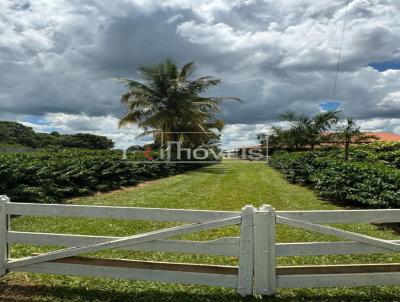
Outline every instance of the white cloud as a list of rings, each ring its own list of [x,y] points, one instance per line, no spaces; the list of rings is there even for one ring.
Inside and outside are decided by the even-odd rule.
[[[20,121],[25,125],[31,127],[38,132],[48,132],[57,131],[63,134],[83,133],[87,133],[106,136],[114,141],[116,148],[126,148],[132,145],[141,145],[152,142],[151,137],[137,137],[142,131],[135,126],[118,129],[118,119],[112,116],[105,116],[91,117],[84,114],[75,115],[60,113],[52,113],[44,116],[40,123],[36,123]]]
[[[384,97],[382,101],[377,104],[378,106],[386,109],[386,108],[390,109],[394,108],[398,110],[400,110],[400,91],[395,92],[390,93],[385,97]]]
[[[382,131],[388,131],[400,134],[400,118],[386,119],[381,119],[358,120],[356,122],[360,127],[362,131],[373,131],[377,132]]]

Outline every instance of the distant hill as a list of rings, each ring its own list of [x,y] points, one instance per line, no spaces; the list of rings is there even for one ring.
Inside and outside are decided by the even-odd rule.
[[[62,135],[57,132],[47,133],[37,133],[31,128],[16,122],[0,121],[0,146],[23,146],[33,148],[41,148],[51,146],[57,146],[67,148],[76,148],[99,149],[110,149],[114,147],[113,141],[107,137],[89,134],[81,133],[70,135]]]

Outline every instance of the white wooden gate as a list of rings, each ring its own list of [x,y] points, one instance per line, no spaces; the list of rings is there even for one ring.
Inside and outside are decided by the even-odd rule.
[[[378,209],[376,210],[342,210],[320,211],[277,211],[275,219],[276,223],[338,237],[348,241],[326,242],[276,243],[276,256],[311,256],[334,255],[391,253],[400,253],[400,240],[385,240],[343,230],[322,224],[385,223],[400,223],[400,209]],[[396,263],[389,264],[359,264],[308,266],[280,267],[276,268],[276,288],[307,288],[326,287],[359,286],[400,285],[400,264]]]
[[[388,241],[345,231],[317,223],[369,223],[400,222],[400,210],[311,211],[275,211],[272,207],[265,205],[257,209],[252,206],[246,206],[239,212],[119,207],[13,203],[5,196],[0,196],[0,276],[12,271],[86,276],[105,277],[230,287],[236,289],[240,295],[274,295],[278,288],[380,285],[400,285],[400,264],[312,266],[276,267],[276,258],[282,256],[301,256],[400,252],[400,241]],[[11,215],[83,217],[170,222],[185,222],[190,224],[124,237],[91,236],[11,231],[9,225]],[[238,257],[238,266],[228,266],[156,262],[133,260],[93,258],[77,256],[83,253],[105,250],[106,249],[123,249],[127,250],[203,254]],[[329,242],[275,243],[275,224],[283,224],[341,237],[352,241]],[[171,240],[167,238],[185,234],[224,227],[232,225],[240,225],[240,237],[222,238],[210,241]],[[57,251],[20,259],[10,259],[9,254],[9,245],[18,243],[67,247]]]

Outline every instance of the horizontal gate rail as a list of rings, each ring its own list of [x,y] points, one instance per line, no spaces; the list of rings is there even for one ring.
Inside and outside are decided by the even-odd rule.
[[[301,266],[285,266],[277,267],[277,275],[294,275],[299,274],[303,275],[312,274],[340,274],[361,273],[384,272],[400,272],[400,263],[390,263],[388,264],[357,264],[335,265],[323,265]]]
[[[131,245],[148,242],[159,239],[163,239],[179,235],[222,227],[232,225],[239,224],[241,221],[241,216],[197,224],[186,225],[164,229],[152,232],[144,233],[114,240],[107,242],[80,247],[70,248],[53,252],[51,252],[41,255],[32,257],[25,259],[12,261],[7,263],[6,268],[12,268],[44,262],[78,255],[83,253],[87,253],[109,249],[124,247]]]
[[[309,242],[287,243],[276,243],[276,250],[277,256],[308,256],[331,255],[365,254],[382,253],[396,253],[396,251],[390,250],[383,248],[377,247],[362,243],[358,242],[350,241],[340,241],[336,242]],[[386,240],[393,243],[400,244],[400,240]]]
[[[226,237],[208,241],[171,240],[155,240],[153,241],[119,248],[124,250],[137,251],[168,252],[172,252],[190,254],[202,254],[226,256],[239,256],[239,237]],[[79,247],[94,244],[102,243],[123,238],[124,237],[97,236],[62,234],[61,234],[26,232],[9,231],[7,234],[9,244],[27,244],[56,246],[73,247]]]
[[[400,244],[389,241],[368,236],[352,232],[346,231],[333,227],[315,224],[304,221],[278,216],[276,216],[276,222],[278,223],[300,228],[311,231],[315,231],[321,233],[340,237],[345,239],[358,241],[359,242],[378,247],[393,251],[400,252]]]
[[[66,263],[61,260],[46,262],[20,267],[10,269],[11,272],[27,272],[53,274],[80,276],[119,278],[131,280],[138,280],[155,281],[175,283],[230,287],[237,288],[237,274],[230,274],[235,272],[235,268],[228,267],[224,270],[217,267],[208,266],[208,269],[216,273],[206,273],[207,268],[203,268],[203,272],[193,272],[193,264],[185,270],[184,265],[181,265],[180,270],[177,269],[176,264],[172,264],[167,270],[166,264],[157,266],[156,264],[148,265],[142,265],[143,268],[134,268],[140,265],[134,262],[129,264],[130,261],[125,261],[118,263],[119,260],[110,260],[96,259],[92,262],[88,261],[76,261],[68,262],[68,258],[66,258]]]
[[[400,222],[400,209],[375,209],[373,210],[326,210],[304,211],[276,211],[277,215],[287,218],[306,221],[311,223],[334,224],[374,223],[396,223]]]
[[[301,275],[277,275],[277,285],[281,288],[311,288],[332,287],[367,286],[381,286],[400,285],[400,272],[390,272],[388,273],[365,273],[343,274],[317,274],[311,275],[307,274]]]
[[[66,258],[54,260],[45,263],[55,263],[74,264],[98,266],[113,267],[121,267],[141,269],[161,270],[202,273],[217,274],[228,275],[237,275],[238,271],[238,267],[236,266],[209,265],[203,264],[177,263],[154,261],[133,260],[123,259],[99,258],[95,258],[74,256]]]
[[[144,220],[166,222],[182,222],[199,223],[207,221],[236,217],[241,214],[238,212],[192,210],[157,208],[114,207],[108,206],[95,206],[73,205],[45,204],[13,203],[12,202],[7,205],[7,213],[13,215],[44,216],[75,217],[85,217],[111,219],[138,220]]]

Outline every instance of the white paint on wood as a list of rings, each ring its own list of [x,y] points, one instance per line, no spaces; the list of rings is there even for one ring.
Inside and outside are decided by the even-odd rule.
[[[226,237],[208,241],[171,240],[157,240],[145,243],[124,247],[120,249],[135,251],[171,252],[193,254],[204,254],[226,256],[239,256],[239,237]],[[8,240],[9,244],[23,243],[27,244],[44,245],[71,247],[78,247],[107,242],[123,238],[124,237],[96,236],[61,234],[22,232],[13,231],[8,233]]]
[[[139,269],[115,267],[109,267],[88,265],[56,263],[46,262],[48,263],[42,263],[10,269],[10,271],[27,272],[80,276],[119,278],[131,280],[137,280],[156,281],[186,284],[195,284],[213,286],[219,286],[237,288],[237,275],[227,275],[187,272],[181,272],[161,270]]]
[[[308,275],[310,274],[298,275],[277,275],[277,284],[278,288],[309,288],[332,287],[344,287],[367,286],[379,286],[400,285],[400,272],[389,272],[387,273],[365,273],[343,274],[316,274]]]
[[[214,220],[236,217],[241,214],[239,212],[217,211],[189,210],[181,209],[153,208],[118,207],[102,206],[68,205],[50,204],[11,203],[7,209],[8,213],[14,215],[45,216],[76,217],[86,217],[112,219],[137,220],[145,220],[169,222],[188,222],[197,223]]]
[[[372,210],[326,210],[304,211],[277,211],[276,214],[282,217],[306,221],[313,223],[320,223],[324,224],[335,223],[351,224],[356,223],[381,223],[400,222],[400,209],[376,209]]]
[[[275,209],[267,205],[263,205],[260,209],[263,211],[268,211],[268,266],[269,264],[268,273],[268,284],[269,289],[268,290],[267,295],[272,295],[276,293],[276,228],[275,230],[276,222],[276,218]]]
[[[0,196],[0,277],[4,276],[6,273],[6,264],[8,260],[8,253],[7,232],[8,226],[7,207],[9,203],[9,200],[7,196]]]
[[[238,293],[242,296],[247,296],[252,294],[253,290],[253,279],[254,257],[254,235],[253,231],[254,221],[254,215],[255,209],[253,206],[247,205],[242,210],[242,219],[240,231],[240,252],[239,259],[238,282]]]
[[[400,285],[400,272],[310,274],[284,275],[276,276],[276,256],[355,254],[400,252],[400,240],[384,240],[314,223],[369,223],[400,222],[400,209],[382,210],[298,211],[279,211],[277,217],[273,208],[265,205],[256,211],[251,205],[242,209],[242,216],[237,212],[187,210],[63,205],[46,205],[9,203],[8,197],[0,196],[0,277],[8,271],[34,272],[69,275],[120,278],[129,279],[231,287],[236,288],[243,297],[252,293],[263,295],[274,295],[277,287],[288,288],[334,287],[341,286]],[[209,273],[187,272],[147,269],[47,262],[80,254],[114,248],[141,251],[178,252],[200,254],[198,253],[232,256],[239,256],[239,265],[238,276]],[[60,216],[108,218],[139,220],[195,222],[195,224],[181,226],[125,237],[89,236],[77,235],[19,232],[10,231],[8,214],[39,216]],[[352,240],[341,242],[275,243],[275,222]],[[170,237],[231,225],[241,223],[241,238],[225,238],[204,242],[181,240],[164,240]],[[22,243],[68,246],[69,248],[24,259],[8,261],[8,243]]]
[[[366,273],[375,273],[396,272],[400,272],[400,263],[383,263],[378,264],[346,264],[324,265],[315,265],[287,266],[283,266],[277,267],[277,275],[300,275],[307,274],[311,275],[316,274],[343,274]]]
[[[332,227],[328,226],[320,225],[298,220],[277,216],[277,222],[283,224],[295,227],[298,227],[307,230],[335,236],[364,243],[370,245],[386,249],[392,251],[400,252],[400,245],[396,243],[386,240],[376,238],[369,236],[347,231]]]
[[[78,217],[86,217],[116,219],[139,220],[171,221],[182,222],[202,222],[222,218],[227,218],[236,216],[241,212],[231,211],[184,210],[180,209],[157,208],[127,207],[95,206],[77,205],[42,204],[20,203],[10,203],[7,210],[9,214],[18,215],[45,216]],[[303,220],[314,223],[379,223],[400,222],[400,209],[375,209],[373,210],[326,210],[304,211],[277,211],[277,215],[288,218]]]
[[[206,222],[198,224],[193,224],[169,228],[126,237],[103,243],[95,244],[82,247],[75,247],[47,253],[37,256],[27,258],[20,260],[12,261],[7,264],[8,269],[48,261],[74,256],[81,254],[104,250],[124,247],[136,244],[149,242],[154,240],[163,239],[175,236],[222,227],[230,225],[239,224],[241,221],[241,216],[237,217],[230,218],[214,221]]]
[[[273,208],[267,205],[263,205],[259,210],[255,212],[254,239],[255,244],[254,251],[255,258],[254,261],[254,293],[261,295],[272,295],[276,293],[276,263],[275,240],[275,212]]]
[[[386,249],[377,247],[362,243],[358,242],[350,241],[340,241],[338,242],[312,242],[290,243],[277,243],[276,249],[277,253],[277,256],[307,256],[330,255],[364,254],[381,253],[397,253],[394,251],[390,251]],[[392,240],[389,242],[400,244],[400,240]]]

